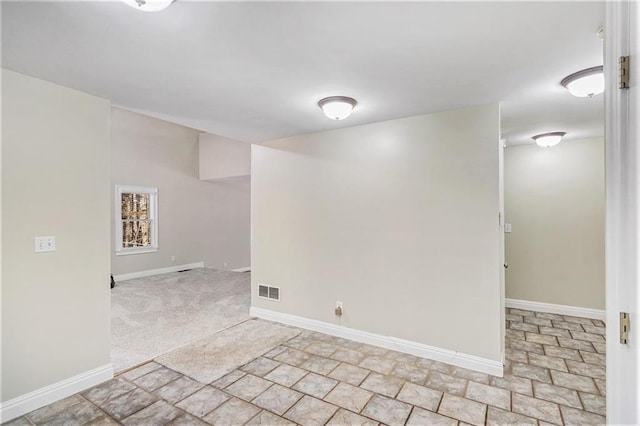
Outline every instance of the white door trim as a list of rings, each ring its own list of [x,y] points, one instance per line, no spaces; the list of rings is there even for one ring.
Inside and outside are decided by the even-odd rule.
[[[498,267],[500,280],[499,284],[500,300],[500,322],[501,344],[501,357],[503,364],[506,362],[506,341],[505,343],[506,329],[505,325],[506,317],[506,291],[505,287],[506,273],[506,266],[507,264],[505,248],[505,208],[504,185],[504,168],[505,140],[501,138],[498,142],[499,170],[499,253],[500,259]]]
[[[638,314],[638,265],[640,261],[638,243],[640,237],[639,218],[640,164],[638,145],[638,116],[639,112],[638,87],[638,6],[636,1],[623,0],[606,3],[605,46],[605,73],[606,87],[605,91],[606,211],[606,299],[607,321],[607,424],[640,424],[640,413],[638,403],[640,399],[639,332],[640,321]],[[630,89],[618,89],[618,57],[630,55],[632,68]],[[619,344],[619,312],[630,312],[632,325],[629,345]]]

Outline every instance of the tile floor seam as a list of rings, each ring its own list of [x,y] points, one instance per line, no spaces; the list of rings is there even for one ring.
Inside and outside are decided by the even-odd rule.
[[[486,425],[488,421],[489,406],[490,407],[492,406],[488,404],[485,404],[486,409],[485,410],[484,420],[483,424]],[[499,408],[501,407],[497,407],[495,408]],[[494,405],[493,407],[495,407]],[[510,403],[511,405],[511,402]]]
[[[324,424],[325,425],[329,424],[333,418],[334,418],[339,415],[338,414],[340,410],[341,409],[337,409],[332,415]]]
[[[601,396],[586,392],[579,392],[581,391],[577,392],[580,400],[582,404],[584,409],[584,411],[595,414],[599,414],[600,416],[600,413],[593,411],[590,410],[586,408],[585,409],[586,405],[584,402],[583,396],[582,395],[586,393],[587,394],[595,395],[596,396]]]
[[[113,416],[109,415],[109,417],[121,423],[121,421],[122,421],[129,417],[146,408],[148,407],[146,406],[134,411],[120,420],[115,419]],[[131,393],[138,389],[150,394],[151,393],[142,388],[136,385],[136,389],[133,389],[123,394],[116,397],[115,399],[119,398],[123,396]]]
[[[183,375],[177,371],[174,370],[167,367],[164,368],[166,368],[180,375],[180,376],[150,391],[148,392],[152,393],[163,387],[168,385],[183,377]]]
[[[462,396],[464,398],[465,398],[465,394],[466,396],[468,391],[469,385],[469,380],[466,380],[464,390]]]
[[[364,414],[363,413],[364,409],[369,402],[375,395],[380,395],[372,392],[372,394],[367,401],[368,402],[363,405],[363,407],[360,411],[356,412],[347,408],[340,406],[338,406],[338,409],[334,415],[335,416],[340,409],[342,409],[351,413],[364,417],[373,421],[375,421],[376,420],[372,419]],[[332,405],[337,406],[337,405],[329,402],[324,399],[321,399],[321,401],[326,402]],[[312,395],[304,394],[310,396]],[[329,419],[327,423],[330,421]]]
[[[243,426],[248,424],[250,422],[255,418],[263,413],[264,411],[269,412],[275,415],[277,415],[277,414],[260,407],[258,408],[261,408],[261,411],[259,411],[253,416],[248,420],[246,422],[242,423]],[[212,423],[211,423],[212,425],[214,424]]]
[[[292,388],[296,385],[311,373],[310,371],[304,370],[306,372],[304,376],[303,376],[293,384],[288,388]]]
[[[458,425],[462,424],[463,422],[462,420],[452,417],[446,414],[441,413],[438,411],[433,412],[429,410],[425,410],[430,412],[447,418],[448,419],[450,419],[456,421]]]
[[[96,404],[86,398],[80,394],[78,394],[79,397],[83,399],[87,402],[93,406],[101,412],[102,412],[104,416],[108,418],[112,418],[109,414]],[[33,421],[32,424],[36,425],[35,421],[34,423]]]
[[[192,396],[196,393],[202,389],[201,387],[200,389],[198,389],[193,392],[186,395],[182,398],[178,400],[174,403],[173,404],[169,401],[161,397],[159,397],[160,399],[161,400],[168,403],[169,404],[174,405],[179,403]],[[207,386],[206,384],[205,386]]]
[[[359,387],[368,379],[371,374],[373,374],[373,371],[367,370],[368,372],[361,381],[359,385],[358,383],[358,387]],[[361,368],[360,366],[359,368]]]
[[[403,425],[406,426],[409,420],[410,419],[413,412],[416,408],[415,404],[414,406],[413,404],[412,406],[407,417],[404,422]]]
[[[558,403],[558,408],[560,413],[561,425],[566,425],[565,418],[564,420],[563,410],[561,409],[559,404]]]
[[[444,398],[445,392],[442,392],[442,395],[441,395],[437,405],[434,411],[436,413],[438,413],[439,410],[441,405]]]
[[[574,389],[554,384],[553,385],[553,386],[566,390],[570,391],[574,391],[580,393],[584,393],[593,395],[598,396],[602,396],[597,393],[585,391],[581,391]],[[548,383],[532,380],[532,385],[535,381],[535,383],[539,383],[545,385],[549,385],[549,383]],[[528,396],[530,395],[523,394],[515,391],[511,391],[513,392],[524,396]],[[534,397],[534,398],[538,399],[542,399],[540,398]]]
[[[149,406],[145,406],[135,411],[124,417],[120,420],[113,418],[113,416],[108,416],[122,424],[121,422],[128,418],[129,417],[143,410]],[[135,389],[133,390],[126,393],[129,393],[135,391]],[[153,404],[148,405],[150,406],[151,405]]]
[[[161,401],[173,407],[181,412],[180,416],[176,416],[176,417],[185,416],[183,415],[191,416],[193,415],[189,413],[185,410],[170,403],[169,402],[162,399],[158,399],[157,401],[148,406],[147,406],[140,410],[124,418],[120,421],[113,419],[116,421],[120,424],[124,424],[122,422],[130,417],[143,410],[158,402],[159,401]],[[110,415],[109,418],[111,418]],[[193,416],[196,417],[198,416]]]
[[[367,401],[360,410],[357,414],[361,414],[362,416],[362,413],[367,404],[371,401],[376,393],[372,392],[372,393],[367,400]]]
[[[334,367],[325,375],[324,376],[328,377],[341,363],[340,361],[335,367]]]

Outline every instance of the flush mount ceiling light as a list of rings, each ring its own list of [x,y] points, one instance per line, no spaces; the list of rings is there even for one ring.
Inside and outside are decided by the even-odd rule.
[[[163,10],[169,7],[175,0],[120,0],[128,5],[138,10],[149,12],[155,12]]]
[[[542,147],[551,147],[557,145],[562,139],[566,134],[566,132],[550,132],[533,136],[532,138],[536,143],[538,145]]]
[[[561,81],[561,85],[565,87],[571,94],[577,97],[592,97],[604,92],[605,81],[604,83],[603,65],[582,70],[568,76]]]
[[[352,98],[343,96],[333,96],[331,97],[323,98],[318,102],[318,106],[322,109],[325,115],[329,118],[335,120],[341,120],[347,118],[351,113],[357,104],[356,100]]]

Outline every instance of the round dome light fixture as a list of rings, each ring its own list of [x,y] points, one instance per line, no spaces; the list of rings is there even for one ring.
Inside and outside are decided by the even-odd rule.
[[[317,103],[327,117],[334,120],[342,120],[346,118],[350,115],[357,104],[356,100],[352,98],[344,96],[333,96],[322,99]]]
[[[175,0],[121,0],[126,4],[138,10],[149,12],[156,12],[161,11],[169,7]]]
[[[562,139],[566,134],[566,132],[550,132],[536,135],[532,137],[538,146],[545,147],[551,147],[559,144]]]
[[[603,69],[603,65],[585,69],[577,72],[566,77],[561,81],[561,85],[567,89],[573,96],[580,97],[592,97],[604,92],[605,85]]]

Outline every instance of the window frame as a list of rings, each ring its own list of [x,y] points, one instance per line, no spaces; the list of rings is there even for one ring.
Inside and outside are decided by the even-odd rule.
[[[126,185],[115,185],[115,251],[115,255],[127,255],[158,252],[158,188]],[[126,193],[139,194],[149,194],[149,220],[151,223],[151,245],[143,247],[123,247],[122,195]]]

